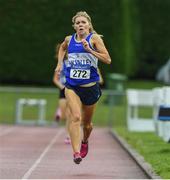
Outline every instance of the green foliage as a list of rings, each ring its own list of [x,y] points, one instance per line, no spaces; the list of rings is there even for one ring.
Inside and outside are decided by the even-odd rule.
[[[167,61],[170,55],[169,49],[170,39],[168,38],[170,35],[169,27],[170,29],[169,20],[170,14],[169,16],[170,1],[168,0],[163,0],[165,1],[159,0],[144,0],[142,1],[138,0],[138,10],[140,15],[139,19],[141,31],[141,38],[139,46],[138,56],[139,62],[138,67],[138,71],[137,76],[141,78],[153,78],[160,67],[162,65]]]
[[[122,60],[123,58],[124,67],[124,71],[121,73],[124,73],[128,75],[133,75],[136,73],[138,61],[137,60],[137,48],[138,48],[137,44],[139,43],[138,30],[139,25],[140,27],[140,23],[137,22],[138,18],[138,16],[137,5],[136,5],[134,0],[126,1],[128,0],[122,0],[122,10],[123,8],[122,16],[123,14],[122,21],[123,25],[122,32],[120,35],[122,38],[122,45],[123,43],[122,49],[123,53],[121,55]]]
[[[163,0],[143,0],[145,1],[137,0],[118,0],[114,2],[113,12],[114,14],[113,44],[113,53],[114,51],[113,60],[113,69],[115,72],[124,73],[130,77],[150,79],[154,79],[156,73],[162,64],[163,65],[167,61],[170,55],[169,50],[170,39],[166,37],[170,37],[169,24],[169,14],[170,0],[161,1]]]
[[[112,14],[108,13],[107,17],[111,23],[105,23],[105,14],[108,12],[112,12],[111,0],[109,0],[108,4],[101,0],[99,0],[97,5],[95,1],[86,0],[82,1],[74,1],[66,0],[68,1],[59,0],[61,1],[47,0],[24,0],[20,1],[12,0],[0,1],[0,20],[1,24],[0,33],[0,52],[1,56],[0,67],[0,81],[1,83],[46,84],[51,84],[52,82],[53,71],[56,65],[56,61],[54,58],[56,44],[63,41],[65,36],[73,33],[72,23],[71,21],[72,17],[77,11],[84,10],[88,12],[92,18],[95,29],[101,34],[103,34],[107,47],[111,48],[112,39],[111,41],[112,29]]]
[[[57,43],[62,42],[65,36],[74,33],[71,20],[77,11],[83,10],[88,12],[92,19],[94,27],[98,33],[104,35],[103,39],[112,58],[111,66],[98,64],[104,77],[110,72],[121,73],[128,75],[129,77],[142,78],[148,78],[153,79],[160,66],[166,62],[169,57],[169,49],[170,39],[166,37],[170,37],[169,24],[169,13],[170,1],[168,0],[120,0],[108,0],[107,3],[102,0],[95,1],[89,0],[75,1],[67,0],[24,0],[20,1],[14,0],[8,0],[6,1],[0,1],[0,22],[1,26],[0,31],[0,52],[1,56],[0,65],[0,83],[11,84],[51,85],[52,81],[53,71],[56,65],[55,54],[55,47]]]

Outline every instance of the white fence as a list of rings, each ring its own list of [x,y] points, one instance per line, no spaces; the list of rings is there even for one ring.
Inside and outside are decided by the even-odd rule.
[[[151,90],[140,89],[127,89],[126,93],[127,97],[127,122],[128,130],[131,131],[136,131],[140,132],[149,131],[154,131],[167,142],[169,142],[170,140],[170,87],[166,86],[164,87],[160,88],[155,88]],[[139,117],[138,109],[141,107],[152,108],[152,114],[150,118],[143,118]]]

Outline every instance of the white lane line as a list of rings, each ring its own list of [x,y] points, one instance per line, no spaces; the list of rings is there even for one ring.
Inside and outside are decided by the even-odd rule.
[[[27,180],[32,173],[36,168],[46,154],[49,150],[54,144],[58,138],[64,130],[62,129],[60,129],[50,142],[48,145],[39,157],[35,162],[30,168],[24,175],[22,178],[22,180]]]
[[[2,131],[0,133],[0,137],[1,137],[8,134],[14,130],[15,129],[17,128],[15,127],[11,127],[9,128],[8,128],[4,130],[2,128]]]

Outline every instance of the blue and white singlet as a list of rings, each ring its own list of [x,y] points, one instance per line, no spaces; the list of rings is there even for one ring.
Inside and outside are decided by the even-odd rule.
[[[68,48],[68,62],[66,66],[65,72],[66,80],[66,84],[74,86],[77,86],[90,83],[93,82],[98,82],[99,80],[99,75],[97,71],[98,63],[98,58],[97,58],[93,55],[84,49],[82,42],[77,41],[76,38],[76,34],[75,34],[73,35],[72,35]],[[90,42],[91,36],[92,38],[93,33],[90,33],[86,38],[86,40],[89,44],[90,48],[95,49],[91,46]]]

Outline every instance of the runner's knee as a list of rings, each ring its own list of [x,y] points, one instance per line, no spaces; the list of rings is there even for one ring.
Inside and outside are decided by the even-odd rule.
[[[79,113],[75,113],[73,114],[73,118],[72,122],[75,123],[80,123],[81,121],[81,114]]]
[[[93,124],[91,123],[87,124],[84,124],[83,127],[84,129],[89,130],[93,129]]]

